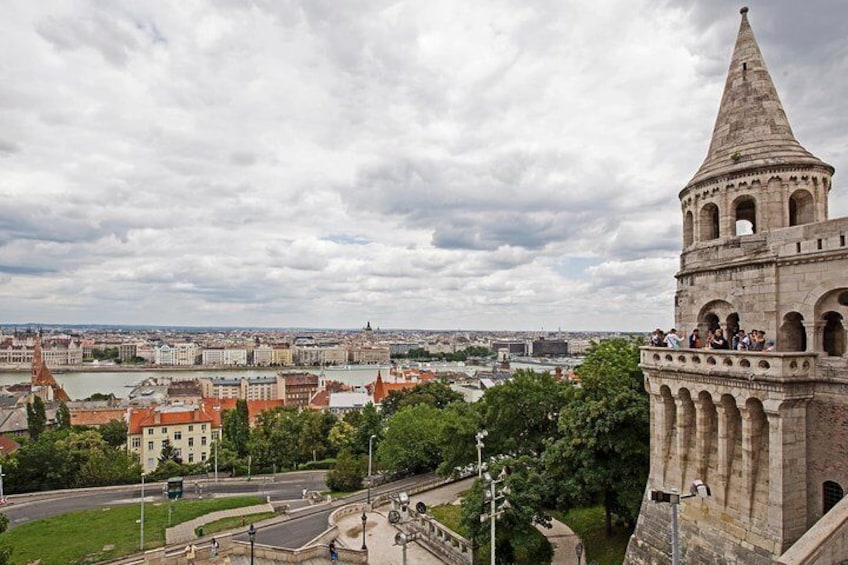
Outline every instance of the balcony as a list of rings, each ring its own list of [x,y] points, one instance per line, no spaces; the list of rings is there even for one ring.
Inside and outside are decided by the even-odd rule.
[[[647,371],[661,371],[667,373],[698,373],[710,376],[747,381],[765,381],[785,383],[811,381],[816,380],[817,373],[816,369],[818,354],[807,352],[761,352],[700,349],[682,349],[678,350],[654,347],[642,347],[640,353],[640,366]]]

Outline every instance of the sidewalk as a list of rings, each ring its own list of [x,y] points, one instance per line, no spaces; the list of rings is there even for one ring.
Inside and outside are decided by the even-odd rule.
[[[402,547],[394,545],[394,537],[401,529],[388,523],[387,515],[392,506],[384,505],[366,514],[366,543],[369,549],[369,565],[402,565]],[[575,548],[580,539],[566,524],[552,519],[552,528],[536,527],[554,547],[553,565],[569,565],[577,563]],[[410,499],[413,508],[418,501],[424,502],[430,508],[437,505],[458,503],[460,495],[471,488],[476,477],[473,477],[432,490],[414,495]],[[361,513],[341,518],[338,523],[339,533],[338,544],[351,548],[360,548],[362,543],[362,532]],[[418,565],[441,565],[442,561],[417,543],[409,543],[407,547],[407,563]]]
[[[166,545],[178,544],[187,542],[197,539],[194,532],[197,527],[226,518],[252,515],[261,513],[274,512],[273,504],[267,503],[258,505],[248,506],[227,510],[213,512],[185,522],[176,525],[170,528],[166,529]]]

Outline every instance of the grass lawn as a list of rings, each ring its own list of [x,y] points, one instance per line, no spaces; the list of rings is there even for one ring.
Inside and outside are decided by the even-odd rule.
[[[462,509],[460,505],[446,504],[430,507],[429,512],[434,518],[443,525],[464,537],[468,537],[467,531],[461,524],[461,515]]]
[[[591,560],[596,560],[599,565],[619,565],[623,563],[627,545],[632,531],[627,528],[613,525],[613,535],[609,538],[606,533],[604,506],[595,506],[584,508],[575,508],[565,513],[556,511],[551,513],[555,518],[568,525],[573,531],[579,535],[585,548],[583,563],[587,563]]]
[[[206,524],[203,526],[195,529],[195,535],[201,536],[199,530],[203,529],[203,536],[240,527],[245,527],[249,524],[272,517],[276,514],[272,512],[261,512],[263,513],[252,514],[247,516],[226,518]]]
[[[89,564],[139,552],[139,503],[69,513],[27,523],[0,535],[0,545],[13,548],[12,563],[22,565],[41,558],[41,565]],[[193,519],[211,512],[259,504],[264,501],[254,496],[198,500],[183,500],[173,502],[172,525]],[[165,530],[168,525],[168,502],[145,503],[145,550],[165,545]]]

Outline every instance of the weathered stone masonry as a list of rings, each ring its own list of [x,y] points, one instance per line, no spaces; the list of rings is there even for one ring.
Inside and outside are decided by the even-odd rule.
[[[719,326],[728,331],[761,329],[776,342],[776,352],[755,352],[646,348],[640,353],[646,388],[651,397],[651,467],[646,493],[653,489],[686,491],[693,480],[700,479],[712,487],[712,498],[686,500],[680,507],[680,538],[684,563],[770,563],[784,553],[836,504],[848,486],[848,362],[844,324],[848,313],[848,218],[828,220],[828,197],[834,168],[807,152],[795,139],[744,10],[707,158],[679,196],[683,218],[683,243],[675,304],[676,327],[684,334],[699,327],[702,335]],[[646,499],[626,557],[629,563],[670,562],[669,507]]]

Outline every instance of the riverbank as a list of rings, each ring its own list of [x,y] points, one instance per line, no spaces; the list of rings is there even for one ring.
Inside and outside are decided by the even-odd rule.
[[[55,375],[70,373],[141,373],[166,371],[171,372],[239,372],[248,371],[281,372],[304,371],[311,372],[320,371],[323,367],[317,366],[219,366],[202,365],[182,366],[136,365],[102,365],[85,364],[81,365],[66,365],[50,367],[51,372]],[[347,370],[388,369],[387,365],[363,365],[337,366],[324,366],[322,369],[336,371]],[[13,374],[30,373],[32,367],[28,365],[0,366],[0,374]]]

